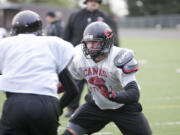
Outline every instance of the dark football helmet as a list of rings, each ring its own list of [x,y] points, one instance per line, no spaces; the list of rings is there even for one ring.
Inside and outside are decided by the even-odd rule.
[[[111,47],[113,43],[113,39],[114,39],[113,33],[111,29],[106,23],[98,21],[99,22],[94,22],[90,24],[85,28],[82,41],[82,45],[84,54],[86,57],[87,58],[92,58],[94,60],[98,57],[110,52]],[[98,48],[93,50],[89,48],[88,49],[87,42],[100,42],[101,46]]]
[[[85,0],[84,3],[85,4],[89,1],[95,1],[99,3],[100,5],[102,2],[102,0]]]
[[[41,35],[42,33],[42,22],[40,16],[36,13],[32,11],[28,10],[24,10],[26,11],[22,11],[15,15],[12,21],[11,35],[16,35],[22,33],[32,33],[36,35]]]

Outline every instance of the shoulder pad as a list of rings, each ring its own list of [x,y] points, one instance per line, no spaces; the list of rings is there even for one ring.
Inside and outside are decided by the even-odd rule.
[[[116,66],[119,68],[121,68],[126,64],[132,60],[134,56],[134,52],[132,50],[126,49],[122,49],[117,55],[114,60],[115,67]]]
[[[130,61],[122,67],[122,71],[126,74],[127,74],[138,71],[139,68],[136,60],[134,59],[133,59]]]

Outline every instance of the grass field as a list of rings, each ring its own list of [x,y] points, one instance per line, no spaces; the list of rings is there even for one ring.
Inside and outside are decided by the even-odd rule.
[[[139,73],[137,75],[137,79],[141,87],[141,98],[140,100],[144,108],[143,112],[144,112],[149,121],[153,131],[153,135],[180,135],[180,39],[169,39],[147,38],[143,39],[139,38],[122,38],[121,41],[121,46],[127,48],[133,49],[136,54],[136,59],[138,60],[140,67]],[[121,135],[121,134],[112,122],[102,130],[95,135]],[[68,119],[63,116],[60,117],[61,126],[59,129],[59,134],[61,134],[65,128],[67,124]],[[1,111],[3,100],[4,102],[4,97],[2,93],[0,93],[0,111]],[[83,103],[83,96],[82,98],[81,103]],[[85,94],[85,90],[83,94]]]

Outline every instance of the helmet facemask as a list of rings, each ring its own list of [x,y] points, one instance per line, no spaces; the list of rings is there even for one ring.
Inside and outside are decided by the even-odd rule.
[[[111,47],[113,43],[113,37],[114,39],[113,33],[111,29],[107,24],[103,22],[98,21],[90,24],[85,28],[83,36],[82,45],[82,49],[86,58],[88,58],[92,59],[96,62],[97,61],[101,61],[110,51]]]
[[[113,39],[111,38],[109,38],[105,40],[103,39],[96,39],[84,41],[82,41],[82,45],[84,54],[86,58],[95,60],[97,58],[104,55],[109,53],[112,45]],[[97,47],[93,47],[93,48],[88,47],[88,42],[95,42],[91,44],[99,44]]]

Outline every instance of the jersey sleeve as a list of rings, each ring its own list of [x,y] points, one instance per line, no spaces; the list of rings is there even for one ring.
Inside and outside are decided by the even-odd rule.
[[[136,73],[124,74],[126,73],[121,73],[121,83],[123,87],[124,87],[129,83],[133,81],[137,82],[136,81]]]
[[[70,43],[66,41],[62,40],[59,42],[58,40],[59,44],[56,45],[56,47],[57,51],[56,49],[57,55],[56,53],[57,59],[57,70],[59,74],[63,69],[64,69],[66,68],[69,63],[70,65],[70,63],[72,60],[74,56],[75,52],[75,50],[71,43]]]
[[[83,75],[81,67],[81,63],[82,59],[81,61],[81,56],[79,52],[81,52],[80,48],[81,50],[80,46],[77,46],[76,48],[76,52],[74,57],[68,68],[69,68],[69,70],[71,74],[74,78],[74,79],[78,80],[82,80],[83,79]]]
[[[122,68],[118,68],[117,66],[116,70],[117,68],[116,73],[116,75],[119,80],[120,80],[122,87],[124,87],[129,83],[133,81],[137,82],[136,81],[136,73],[138,72],[134,72],[128,73],[128,74],[124,72]]]

